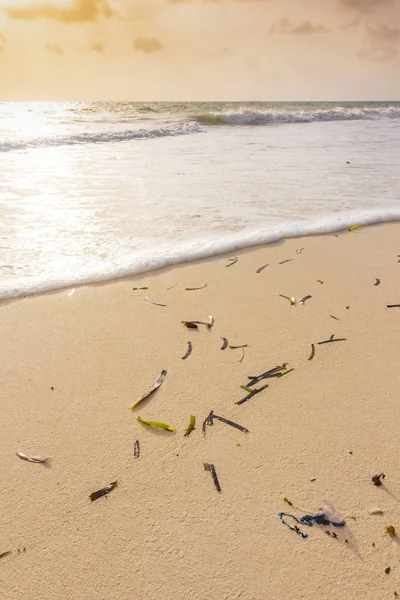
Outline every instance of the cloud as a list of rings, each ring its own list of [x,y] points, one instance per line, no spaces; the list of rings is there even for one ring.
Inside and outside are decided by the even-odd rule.
[[[392,28],[383,23],[379,24],[367,24],[365,28],[364,43],[363,47],[356,53],[359,58],[370,60],[374,62],[382,62],[392,60],[398,53],[400,49],[400,29],[396,28]]]
[[[55,44],[47,44],[45,47],[48,52],[52,54],[60,55],[64,53],[63,49],[59,46]]]
[[[5,39],[2,33],[0,31],[0,52],[4,50],[5,44]]]
[[[83,47],[78,49],[78,51],[87,52],[103,53],[105,51],[105,47],[103,43],[99,40],[90,40],[87,45]]]
[[[98,20],[100,17],[109,18],[118,15],[108,0],[70,0],[70,5],[62,6],[57,5],[57,0],[50,1],[38,1],[19,7],[5,7],[5,10],[10,18],[24,20],[33,20],[43,18],[52,19],[60,22],[67,23],[89,22]]]
[[[329,32],[330,30],[326,28],[324,24],[314,24],[309,21],[305,21],[297,25],[292,24],[288,18],[282,18],[277,24],[271,27],[270,32],[271,33],[283,35],[310,35]]]
[[[143,38],[138,38],[133,42],[133,47],[135,51],[140,51],[149,54],[155,53],[159,51],[163,48],[163,44],[156,38],[147,38],[141,37]]]

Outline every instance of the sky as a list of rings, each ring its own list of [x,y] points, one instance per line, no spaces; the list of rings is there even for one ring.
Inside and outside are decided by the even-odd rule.
[[[135,100],[139,101],[272,100],[400,100],[400,0],[0,0],[0,100]]]

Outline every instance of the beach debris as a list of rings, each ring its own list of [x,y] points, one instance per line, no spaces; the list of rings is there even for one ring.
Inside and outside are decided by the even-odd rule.
[[[292,368],[290,369],[280,373],[278,373],[276,377],[279,378],[280,378],[288,374],[293,371],[294,371],[294,368]]]
[[[351,164],[350,161],[346,161],[346,164]]]
[[[196,419],[194,415],[191,415],[189,424],[184,434],[185,437],[190,435],[190,434],[195,428]]]
[[[335,334],[332,334],[329,339],[330,340],[325,340],[317,343],[320,344],[318,345],[329,343],[344,341],[346,341],[346,338],[334,338]]]
[[[284,496],[283,501],[286,503],[290,506],[293,506],[293,504],[286,496],[285,498]]]
[[[277,377],[278,374],[283,371],[286,370],[288,363],[284,363],[280,366],[277,366],[265,372],[258,376],[249,376],[250,381],[248,383],[246,387],[250,387],[251,388],[262,380]]]
[[[350,308],[350,306],[346,306],[346,309],[349,310]]]
[[[175,286],[176,288],[178,284],[174,284],[170,286],[167,288],[168,291],[174,288]]]
[[[296,249],[296,254],[302,254],[302,253],[304,249],[305,248],[299,248],[301,249]]]
[[[238,257],[233,257],[235,258],[230,258],[228,259],[229,263],[225,266],[228,267],[232,266],[238,262]]]
[[[185,288],[185,291],[195,291],[203,289],[206,287],[207,287],[208,284],[207,283],[202,286],[200,287],[191,287]]]
[[[216,419],[241,431],[244,432],[248,433],[249,431],[248,429],[230,420],[220,416],[213,414],[213,418]]]
[[[244,348],[244,347],[241,348],[242,352],[242,355],[240,361],[239,359],[240,364],[243,360],[245,355]]]
[[[394,597],[398,597],[398,594],[395,590],[394,593]]]
[[[396,535],[396,531],[394,526],[391,525],[386,527],[386,533],[392,536],[394,536]]]
[[[5,557],[11,554],[12,553],[11,549],[10,551],[7,551],[0,553],[0,559]]]
[[[358,225],[354,225],[348,228],[348,231],[353,231],[359,228],[362,225],[356,224]]]
[[[16,451],[16,455],[23,460],[33,463],[38,463],[42,464],[44,463],[48,463],[50,459],[48,458],[43,458],[36,456],[27,456],[27,455],[23,453],[18,451],[17,453]]]
[[[192,344],[189,340],[187,343],[188,346],[186,354],[182,357],[182,361],[183,360],[187,359],[190,355],[192,351]]]
[[[388,574],[390,573],[391,569],[390,565],[389,567],[386,567],[385,569],[385,573]]]
[[[229,345],[229,348],[233,350],[248,347],[248,344],[243,344],[245,345],[236,345],[238,346]]]
[[[182,321],[182,322],[187,328],[198,329],[198,325],[193,322],[188,322]],[[203,323],[204,325],[208,325],[209,324]]]
[[[287,259],[285,260],[284,260],[278,263],[281,265],[292,261],[295,259]]]
[[[268,383],[267,385],[266,383],[265,385],[258,389],[256,389],[252,390],[249,394],[242,399],[234,403],[237,405],[240,405],[246,402],[254,396],[269,387]]]
[[[294,515],[282,512],[278,514],[282,523],[288,527],[292,531],[294,531],[304,539],[308,538],[308,534],[303,533],[297,525],[293,526],[288,523],[284,518],[290,518],[300,525],[312,527],[314,523],[321,525],[331,525],[335,527],[342,527],[346,525],[345,521],[341,519],[331,505],[327,501],[322,499],[323,512],[315,515],[305,515],[299,519]]]
[[[104,496],[109,494],[117,485],[117,480],[113,482],[112,482],[107,486],[90,494],[89,497],[92,502]]]
[[[306,301],[312,298],[312,296],[310,295],[308,295],[304,297],[298,302],[300,305],[304,305]]]
[[[206,431],[206,427],[207,425],[212,426],[213,424],[214,413],[215,412],[211,411],[210,412],[203,422],[202,427],[202,432],[203,436],[205,435]]]
[[[133,287],[132,290],[135,291],[147,290],[150,288],[146,287]]]
[[[311,480],[310,478],[310,482],[315,482],[316,480],[316,478],[312,478]]]
[[[375,486],[381,486],[382,484],[382,479],[385,479],[385,474],[383,473],[379,474],[377,474],[372,477],[372,481]]]
[[[131,405],[130,409],[133,410],[142,402],[154,393],[162,384],[167,374],[167,370],[162,370],[160,375],[159,377],[153,386],[144,394],[141,397],[138,401]]]
[[[139,440],[136,440],[134,443],[134,458],[139,458],[140,456],[140,445]]]
[[[74,293],[75,292],[75,288],[74,288],[67,293],[67,297],[71,297]]]
[[[205,470],[210,472],[211,473],[214,484],[218,492],[221,492],[221,488],[219,482],[214,465],[212,464],[207,463],[203,463],[204,467]]]
[[[241,385],[240,388],[248,392],[249,393],[251,393],[253,391],[252,388],[249,387],[244,385]]]
[[[370,516],[371,515],[382,515],[384,514],[384,510],[378,508],[374,508],[369,511]]]
[[[395,304],[391,305],[387,305],[387,308],[399,308],[400,306],[400,304]]]
[[[280,294],[280,298],[281,297],[289,301],[291,305],[295,305],[296,303],[296,301],[294,297],[293,296],[291,297],[284,295]]]
[[[160,303],[159,303],[151,299],[147,296],[145,296],[145,301],[151,304],[162,307],[166,307],[168,305]]]
[[[223,344],[221,348],[221,350],[225,350],[228,346],[228,341],[225,337],[221,337],[222,341],[223,339]]]
[[[309,362],[310,361],[314,358],[315,354],[315,345],[313,344],[311,344],[311,353],[309,357],[308,358]]]
[[[197,329],[198,327],[196,326],[201,325],[203,325],[208,328],[212,328],[215,321],[211,315],[209,318],[209,322],[197,321],[182,321],[182,322],[186,327],[191,328]]]
[[[330,317],[335,320],[339,320],[337,321],[341,320],[335,316],[331,314]]]
[[[325,283],[321,280],[317,279],[316,281],[321,284],[323,284]]]
[[[261,273],[265,268],[269,266],[269,264],[266,264],[262,266],[257,269],[256,273]]]
[[[172,432],[176,432],[176,428],[167,424],[160,422],[152,421],[148,421],[143,419],[139,416],[138,415],[137,420],[141,423],[147,425],[151,427],[160,429]]]
[[[378,286],[381,282],[381,280],[377,278],[376,279],[374,285],[374,286]]]

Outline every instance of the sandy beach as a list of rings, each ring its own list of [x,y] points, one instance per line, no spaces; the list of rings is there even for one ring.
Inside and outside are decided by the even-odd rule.
[[[1,470],[0,553],[12,551],[0,559],[1,599],[80,600],[172,599],[177,600],[303,600],[384,599],[400,593],[400,538],[385,533],[390,524],[400,532],[399,409],[400,308],[387,308],[387,304],[400,304],[400,223],[347,230],[338,234],[295,239],[237,253],[238,261],[228,268],[230,255],[182,265],[102,285],[94,285],[1,303]],[[309,536],[305,539],[280,522],[281,511],[300,517],[319,514],[323,497],[335,507],[347,524],[343,527],[301,525],[289,517],[286,521]],[[262,381],[253,387],[270,386],[241,405],[234,404],[249,393],[241,388],[253,377],[286,362],[287,375]],[[249,429],[248,434],[216,420],[202,436],[202,423],[211,410]],[[133,411],[129,407],[153,385],[164,368],[168,373],[160,388]],[[208,321],[209,314],[216,320],[212,328],[186,329],[181,320]],[[158,430],[139,423],[136,417],[174,425],[176,432]],[[117,480],[118,486],[107,496],[91,502],[89,494]],[[50,466],[30,463],[17,457],[16,451],[51,459]],[[214,463],[222,491],[218,492],[203,463]],[[382,471],[386,476],[381,487],[373,485],[371,477]],[[196,429],[184,438],[191,414],[196,417]],[[280,294],[298,299],[311,295],[304,304],[292,304]],[[223,337],[243,349],[221,349]],[[134,459],[134,440],[140,441],[141,457]],[[321,344],[333,335],[346,341]],[[191,341],[191,356],[182,360]],[[313,343],[316,355],[309,361]]]

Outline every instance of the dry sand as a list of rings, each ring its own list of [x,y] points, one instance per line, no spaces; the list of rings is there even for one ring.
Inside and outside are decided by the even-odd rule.
[[[79,287],[71,296],[65,291],[1,304],[1,407],[0,470],[1,474],[0,551],[13,553],[0,559],[1,600],[28,598],[42,600],[128,600],[137,599],[198,600],[388,599],[400,592],[400,541],[385,534],[387,524],[400,528],[400,480],[399,457],[400,425],[400,309],[386,309],[387,303],[400,303],[400,224],[390,224],[323,236],[298,239],[239,253],[238,263],[226,269],[227,257],[180,266],[106,285]],[[281,510],[298,515],[318,513],[324,496],[346,519],[346,528],[336,528],[337,540],[325,534],[324,526],[302,527],[309,537],[304,540],[279,522]],[[247,394],[239,386],[253,376],[284,362],[295,370],[280,379],[271,379],[270,387],[240,407],[234,403]],[[247,435],[218,421],[202,436],[201,423],[211,409],[249,428]],[[169,372],[161,388],[134,412],[128,409],[157,378],[162,368]],[[175,425],[176,434],[149,429],[137,422],[136,415]],[[216,317],[213,329],[186,330],[181,319],[207,320],[208,314]],[[19,460],[15,451],[52,457],[52,468]],[[91,503],[88,494],[117,479],[119,486],[106,497]],[[218,493],[202,462],[214,462],[223,492]],[[348,341],[317,346],[314,360],[308,361],[312,345],[334,334]],[[241,363],[241,350],[220,350],[223,335],[234,345],[249,344]],[[292,306],[278,295],[313,296],[305,305]],[[191,414],[197,417],[197,428],[188,438],[183,435]],[[370,477],[384,470],[386,486],[374,487]],[[141,458],[133,459],[134,440],[141,440]],[[143,299],[146,294],[168,307],[153,306]],[[194,347],[190,358],[182,361],[189,339]],[[185,287],[208,283],[206,289],[185,292]],[[148,285],[149,291],[133,292],[132,286]],[[369,515],[374,507],[384,511],[384,515]],[[286,496],[301,510],[283,503]],[[269,266],[257,275],[256,269],[267,262]]]

